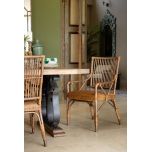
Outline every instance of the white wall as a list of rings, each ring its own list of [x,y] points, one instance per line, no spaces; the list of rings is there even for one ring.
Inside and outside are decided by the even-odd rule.
[[[121,79],[121,87],[126,87],[127,81],[127,0],[110,0],[110,5],[108,8],[112,14],[116,17],[116,55],[122,56],[121,57],[120,67]],[[103,0],[92,0],[93,5],[92,6],[91,24],[91,26],[98,24],[102,19],[104,15],[106,8],[107,7],[103,6]]]

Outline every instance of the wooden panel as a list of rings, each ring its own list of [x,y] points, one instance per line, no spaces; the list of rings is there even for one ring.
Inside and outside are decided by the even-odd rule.
[[[85,47],[86,41],[85,43],[86,38],[86,34],[84,33],[82,33],[82,61],[84,64],[85,60],[85,56],[86,58],[85,53]]]
[[[70,63],[78,63],[79,59],[79,34],[70,34]],[[82,62],[86,61],[85,60],[85,56],[84,52],[85,48],[84,49],[85,45],[85,36],[86,38],[85,33],[83,33],[82,36]]]
[[[79,23],[79,12],[78,14],[79,10],[78,12],[79,8],[79,0],[70,0],[70,4],[69,2],[70,6],[70,25],[78,25]]]
[[[79,48],[79,34],[70,34],[70,63],[77,63],[78,62]]]
[[[69,2],[70,6],[70,15],[69,13],[70,17],[70,25],[79,25],[79,11],[80,13],[79,9],[79,0],[70,0],[70,4]],[[86,21],[86,13],[85,15],[86,9],[85,11],[86,7],[86,0],[81,0],[80,2],[82,2],[82,24],[85,25]]]
[[[82,24],[85,25],[86,21],[86,16],[85,11],[86,13],[86,3],[85,5],[86,1],[87,0],[82,0]]]

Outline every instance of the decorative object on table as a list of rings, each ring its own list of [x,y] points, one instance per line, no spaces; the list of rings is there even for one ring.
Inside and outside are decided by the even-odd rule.
[[[34,44],[32,46],[33,50],[32,48],[33,55],[42,55],[43,53],[43,46],[40,42],[39,40],[36,40]]]
[[[25,50],[24,55],[27,56],[31,56],[32,54],[32,52],[31,51],[27,51],[27,53]]]
[[[24,51],[28,51],[28,40],[31,38],[27,35],[24,35]]]
[[[58,67],[58,62],[57,58],[53,57],[49,57],[51,58],[45,58],[45,59],[44,63],[45,61],[44,67],[48,68],[47,67],[49,68],[52,67]]]
[[[28,41],[28,49],[29,55],[32,55],[32,42],[30,41]]]
[[[24,35],[24,55],[29,55],[28,50],[28,40],[31,38],[27,35]]]
[[[24,35],[24,55],[32,55],[32,34],[27,33],[27,34]]]

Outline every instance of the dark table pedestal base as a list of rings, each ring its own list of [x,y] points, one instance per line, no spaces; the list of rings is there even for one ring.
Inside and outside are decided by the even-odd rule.
[[[45,128],[45,129],[51,136],[56,137],[60,137],[65,135],[65,131],[64,133],[63,129],[58,126],[57,128],[54,128],[45,123],[44,122]]]
[[[59,100],[58,87],[56,81],[58,81],[59,77],[60,76],[44,76],[43,83],[43,89],[42,106],[42,112],[44,123],[45,129],[51,136],[55,137],[60,136],[64,136],[65,134],[65,133],[62,128],[61,128],[58,126],[60,121],[60,115]]]

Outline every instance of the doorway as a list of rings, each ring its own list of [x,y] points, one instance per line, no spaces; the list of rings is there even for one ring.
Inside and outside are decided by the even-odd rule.
[[[86,13],[87,1],[88,0],[61,0],[61,38],[62,36],[61,45],[61,63],[62,61],[61,67],[64,68],[82,68],[86,67],[86,55],[87,57],[86,50],[87,28]],[[62,79],[64,91],[64,93],[66,89],[66,85],[69,80],[80,80],[82,79],[81,75],[68,75],[70,76],[66,76],[62,77]]]

